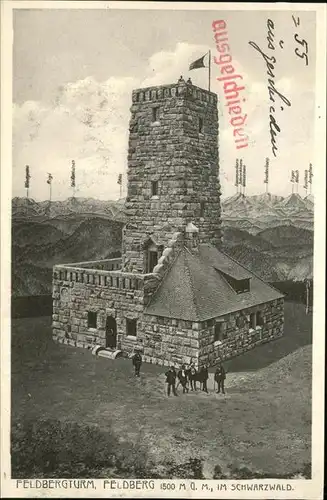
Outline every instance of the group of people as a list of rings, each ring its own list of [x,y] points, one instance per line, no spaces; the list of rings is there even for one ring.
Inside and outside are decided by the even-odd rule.
[[[166,373],[165,372],[167,387],[167,394],[169,397],[172,392],[177,397],[177,389],[179,385],[182,385],[183,393],[187,393],[190,391],[197,391],[197,382],[200,382],[200,389],[208,394],[207,382],[209,377],[208,369],[207,365],[203,365],[199,370],[196,369],[194,363],[191,363],[187,369],[184,363],[178,373],[172,365]],[[221,392],[225,394],[224,382],[226,377],[226,372],[221,362],[216,369],[214,376],[215,386],[217,383],[217,393]],[[142,357],[140,352],[136,351],[132,358],[132,362],[135,370],[135,376],[140,377],[140,370],[142,363]]]
[[[171,392],[177,397],[177,389],[180,383],[184,393],[188,393],[190,387],[191,391],[197,391],[197,382],[200,382],[200,389],[208,394],[207,382],[209,377],[208,369],[207,365],[203,365],[200,370],[196,370],[195,366],[192,362],[188,368],[183,364],[181,368],[177,373],[174,367],[172,365],[166,373],[167,393],[169,397]],[[214,376],[214,380],[217,385],[217,393],[221,392],[225,394],[224,382],[226,377],[226,373],[224,368],[221,363],[220,363],[216,369]],[[177,387],[176,384],[176,380],[178,379]]]

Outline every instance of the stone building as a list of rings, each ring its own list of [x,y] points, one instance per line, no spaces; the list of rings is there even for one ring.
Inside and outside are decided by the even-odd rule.
[[[129,354],[136,349],[142,350],[144,361],[166,365],[179,365],[193,361],[198,367],[205,363],[212,365],[218,361],[240,354],[261,343],[277,338],[283,334],[283,295],[222,252],[218,143],[218,116],[216,95],[184,81],[182,77],[176,84],[133,90],[129,134],[128,165],[128,191],[125,205],[126,221],[122,237],[122,258],[55,266],[53,272],[53,338],[57,341],[88,348],[99,346]]]

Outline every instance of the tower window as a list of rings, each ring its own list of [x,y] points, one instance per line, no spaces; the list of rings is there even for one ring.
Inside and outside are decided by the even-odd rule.
[[[152,181],[151,186],[151,195],[153,196],[158,195],[158,181]]]
[[[156,251],[152,251],[151,249],[148,254],[148,272],[151,273],[152,273],[155,266],[157,265],[158,261],[158,252]]]
[[[135,319],[130,319],[126,318],[126,334],[129,336],[137,337],[137,320]]]
[[[200,204],[200,217],[203,217],[204,215],[205,206],[205,202],[203,201],[201,201]]]
[[[199,132],[202,133],[203,131],[203,119],[201,118],[199,118],[199,125],[198,123],[199,128]]]
[[[158,119],[159,115],[159,107],[153,107],[152,110],[152,122],[157,122],[159,118]]]
[[[95,312],[89,311],[88,314],[88,328],[96,328],[97,326],[97,313]]]

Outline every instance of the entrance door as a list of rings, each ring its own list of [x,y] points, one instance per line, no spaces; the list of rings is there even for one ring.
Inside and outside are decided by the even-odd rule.
[[[106,347],[112,348],[116,348],[116,344],[117,330],[116,321],[112,316],[108,316],[106,320]]]

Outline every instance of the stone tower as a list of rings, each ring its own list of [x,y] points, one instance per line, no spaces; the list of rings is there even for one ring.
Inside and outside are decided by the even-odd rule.
[[[129,136],[128,163],[128,189],[125,207],[127,222],[123,232],[122,257],[122,270],[143,273],[151,272],[165,247],[176,231],[184,232],[187,225],[191,222],[199,229],[198,240],[219,247],[221,242],[220,197],[218,144],[218,124],[217,95],[192,85],[191,81],[185,82],[182,77],[176,84],[133,90]]]

